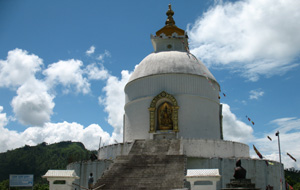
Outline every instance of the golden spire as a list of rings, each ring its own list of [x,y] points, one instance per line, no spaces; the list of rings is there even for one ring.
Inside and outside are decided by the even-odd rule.
[[[169,4],[169,8],[167,12],[166,13],[166,14],[168,17],[165,23],[167,25],[171,25],[169,26],[175,25],[175,22],[173,18],[174,12],[171,8],[171,4]]]
[[[166,14],[168,17],[165,23],[166,25],[162,28],[156,32],[156,36],[160,36],[163,32],[166,36],[172,36],[172,35],[174,32],[178,34],[177,35],[181,36],[185,34],[185,31],[179,28],[175,25],[175,22],[173,18],[174,12],[171,8],[171,4],[169,4],[169,8],[167,12],[166,13]]]

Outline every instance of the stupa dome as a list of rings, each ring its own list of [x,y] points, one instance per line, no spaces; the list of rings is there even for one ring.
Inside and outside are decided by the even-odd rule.
[[[153,75],[166,74],[175,74],[173,73],[182,74],[192,74],[207,77],[212,80],[216,81],[215,77],[211,73],[202,62],[198,60],[195,56],[189,53],[181,51],[161,51],[159,52],[155,52],[150,54],[141,61],[134,71],[130,78],[129,82],[134,80],[140,78]]]

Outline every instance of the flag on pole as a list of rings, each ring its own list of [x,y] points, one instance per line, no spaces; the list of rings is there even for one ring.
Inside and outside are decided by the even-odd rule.
[[[287,154],[288,156],[296,162],[297,161],[293,156],[288,153]]]
[[[286,190],[293,190],[293,187],[289,184],[286,182]]]
[[[267,136],[270,141],[272,141],[272,138],[268,136]]]
[[[258,151],[254,145],[253,146],[253,147],[256,153],[259,157],[261,159],[263,159],[263,157],[259,151]]]

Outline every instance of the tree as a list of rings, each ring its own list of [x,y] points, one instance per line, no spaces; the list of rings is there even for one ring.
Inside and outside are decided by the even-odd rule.
[[[300,190],[300,183],[296,183],[293,187],[294,190]]]

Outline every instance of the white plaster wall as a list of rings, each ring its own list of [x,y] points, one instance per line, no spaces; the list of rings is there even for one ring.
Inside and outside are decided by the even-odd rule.
[[[72,187],[72,182],[76,179],[72,178],[62,178],[64,177],[58,178],[54,178],[55,177],[51,178],[47,178],[47,179],[49,182],[49,190],[71,190],[76,188]],[[64,181],[67,183],[63,184],[54,184],[55,181],[58,181],[56,180],[60,181]]]
[[[231,158],[235,157],[238,158],[249,158],[249,147],[248,145],[237,142],[228,141],[220,140],[197,139],[196,139],[181,139],[181,143],[183,144],[183,152],[186,156],[191,157],[212,157]]]
[[[181,139],[181,146],[184,154],[188,157],[197,157],[210,158],[214,157],[229,158],[249,158],[249,149],[248,145],[242,143],[236,142],[219,140],[197,139]],[[121,143],[117,144],[101,147],[98,153],[98,159],[110,159],[114,160],[117,156],[124,155],[128,155],[133,144],[134,143]]]
[[[154,52],[165,51],[172,51],[176,50],[178,51],[182,51],[186,52],[187,40],[183,35],[182,38],[179,39],[175,38],[163,38],[151,36],[151,39],[154,50]],[[170,48],[168,48],[169,43],[172,47]],[[181,42],[184,41],[185,43]]]
[[[190,184],[191,190],[216,190],[217,183],[220,179],[220,177],[186,177],[187,181],[191,183]],[[212,185],[195,185],[193,184],[197,181],[208,181],[212,182]]]
[[[140,78],[130,82],[125,86],[125,104],[129,103],[129,102],[143,97],[152,96],[154,97],[162,91],[166,91],[170,94],[183,94],[196,95],[210,99],[216,102],[219,102],[218,96],[219,92],[219,85],[215,81],[210,79],[215,87],[215,91],[212,87],[208,80],[203,76],[193,74],[173,73],[166,73],[160,74],[152,75]]]
[[[178,119],[179,133],[179,137],[187,138],[208,139],[221,139],[219,110],[220,108],[219,104],[208,99],[199,96],[191,95],[177,95],[176,98],[180,107],[178,111]]]
[[[149,139],[149,110],[150,104],[154,97],[163,91],[165,91],[175,97],[179,106],[178,115],[179,137],[190,138],[221,139],[220,124],[220,105],[218,97],[219,93],[219,86],[215,84],[214,89],[207,80],[207,79],[201,76],[185,74],[167,74],[165,75],[155,75],[138,79],[129,83],[125,88],[126,99],[125,110],[125,135],[124,142],[131,141],[135,139]]]
[[[280,163],[271,161],[275,164],[267,166],[264,160],[252,159],[241,159],[242,165],[247,171],[246,178],[251,179],[252,183],[256,183],[256,188],[260,188],[264,190],[268,184],[274,187],[274,190],[279,190],[280,184],[280,167],[284,167]],[[195,158],[187,157],[187,169],[213,169],[218,168],[221,176],[221,180],[217,184],[217,190],[219,190],[226,187],[226,184],[230,182],[230,179],[233,179],[234,170],[237,159],[225,158]],[[282,189],[285,190],[285,188]]]
[[[133,144],[132,142],[126,142],[128,143],[124,143],[114,144],[110,145],[101,147],[99,151],[98,152],[98,159],[115,159],[117,155],[118,156],[123,155],[128,155],[129,151],[130,151]]]
[[[110,165],[113,162],[110,160],[98,160],[94,161],[76,162],[75,162],[68,165],[67,168],[69,170],[75,170],[76,174],[81,178],[79,179],[77,179],[73,182],[75,183],[86,188],[88,188],[88,178],[91,172],[92,173],[93,173],[94,180],[94,184],[96,183],[97,179],[99,179],[105,170],[107,170]],[[72,189],[74,190],[76,187],[76,190],[86,190],[77,186],[74,186]]]
[[[136,139],[149,139],[149,110],[150,104],[154,97],[163,91],[165,91],[175,97],[179,106],[178,115],[179,137],[190,138],[221,139],[220,124],[220,106],[218,96],[219,90],[219,86],[216,84],[212,87],[205,77],[187,74],[167,74],[165,75],[154,75],[138,79],[129,83],[125,88],[126,99],[125,110],[125,142],[130,142]]]

